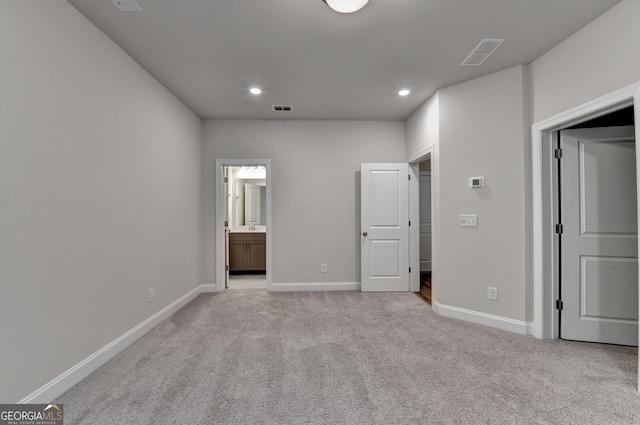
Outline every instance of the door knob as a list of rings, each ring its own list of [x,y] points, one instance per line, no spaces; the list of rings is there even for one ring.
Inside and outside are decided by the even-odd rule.
[[[365,235],[365,238],[368,234],[366,231],[362,233],[364,237]]]

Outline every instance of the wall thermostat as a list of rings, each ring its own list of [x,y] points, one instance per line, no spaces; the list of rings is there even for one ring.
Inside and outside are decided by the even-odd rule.
[[[469,178],[469,188],[480,188],[484,187],[484,177],[473,177]]]

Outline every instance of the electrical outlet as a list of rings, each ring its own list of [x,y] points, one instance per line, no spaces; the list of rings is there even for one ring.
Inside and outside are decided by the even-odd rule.
[[[462,227],[477,227],[477,215],[460,215],[459,218],[459,226]]]
[[[148,291],[148,302],[150,303],[154,301],[154,288],[150,288]]]
[[[498,300],[498,289],[495,287],[488,287],[488,298],[491,300]]]
[[[327,271],[327,265],[325,264],[321,264],[321,273],[326,273]]]

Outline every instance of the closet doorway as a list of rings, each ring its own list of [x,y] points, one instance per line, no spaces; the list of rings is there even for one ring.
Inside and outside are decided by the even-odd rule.
[[[432,276],[431,272],[432,268],[432,231],[431,208],[431,158],[419,163],[419,228],[420,240],[419,244],[420,260],[420,292],[428,303],[431,304],[432,296]]]
[[[437,288],[434,288],[434,281],[437,282],[437,266],[438,262],[437,249],[434,245],[433,235],[438,229],[438,210],[434,206],[434,199],[437,199],[438,192],[437,181],[437,153],[432,144],[412,157],[409,162],[410,167],[410,194],[409,198],[410,220],[409,232],[410,236],[410,267],[413,271],[410,278],[410,290],[417,293],[431,305],[437,300]]]

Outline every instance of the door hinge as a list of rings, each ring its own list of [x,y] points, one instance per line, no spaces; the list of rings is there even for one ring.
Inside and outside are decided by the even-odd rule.
[[[224,183],[228,183],[228,177],[224,177]]]
[[[410,274],[412,270],[410,266],[409,268],[409,272]]]
[[[561,224],[556,224],[555,229],[555,233],[558,234],[563,234],[563,225]]]
[[[227,221],[224,222],[224,227],[228,227],[229,226],[229,222]]]
[[[411,221],[409,221],[409,227],[411,227]]]
[[[408,179],[410,182],[411,178],[411,175],[408,175]]]
[[[226,271],[229,271],[229,265],[226,265],[225,268]]]
[[[563,309],[563,301],[561,300],[556,300],[556,309],[562,311]]]
[[[562,158],[563,152],[564,151],[560,148],[554,150],[554,156],[557,160],[558,159]]]

